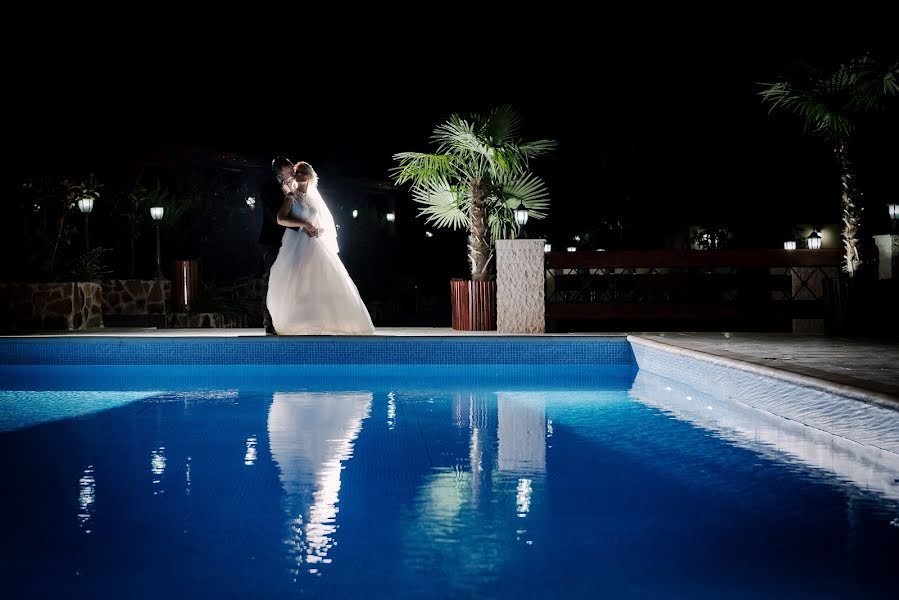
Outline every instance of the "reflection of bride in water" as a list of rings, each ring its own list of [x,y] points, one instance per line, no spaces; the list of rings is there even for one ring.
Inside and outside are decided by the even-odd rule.
[[[314,573],[319,563],[329,563],[328,552],[334,543],[333,536],[337,529],[338,496],[341,484],[340,476],[343,463],[352,457],[354,443],[362,428],[363,420],[370,415],[372,396],[371,392],[327,393],[302,392],[298,393],[275,393],[268,417],[268,429],[272,455],[280,469],[280,481],[285,493],[283,505],[289,519],[290,531],[287,543],[298,566],[304,563],[310,564]]]

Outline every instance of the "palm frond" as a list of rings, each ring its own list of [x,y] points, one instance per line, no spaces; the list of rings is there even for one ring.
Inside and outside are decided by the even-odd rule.
[[[853,109],[864,111],[883,109],[889,99],[899,95],[899,63],[886,68],[881,67],[867,57],[852,63],[852,82],[855,90],[850,103]]]
[[[495,145],[514,143],[518,138],[521,120],[519,113],[510,105],[504,105],[493,109],[485,121],[484,133]]]
[[[550,200],[549,191],[544,181],[532,173],[528,173],[509,178],[501,184],[500,197],[508,209],[514,210],[521,202],[529,211],[530,218],[541,219],[545,218],[549,210]]]
[[[412,182],[412,197],[419,206],[419,214],[431,225],[457,229],[470,227],[469,210],[472,204],[472,191],[475,186],[486,190],[487,218],[491,239],[508,237],[518,229],[514,221],[514,210],[521,203],[528,207],[534,219],[545,218],[549,205],[549,194],[543,181],[527,172],[529,159],[547,154],[557,146],[552,140],[524,141],[519,140],[520,115],[510,106],[500,106],[486,115],[463,116],[455,114],[434,129],[431,140],[437,148],[434,154],[406,152],[394,155],[397,166],[390,171],[397,184]]]
[[[852,128],[849,120],[842,111],[833,107],[821,95],[809,90],[801,89],[787,81],[770,84],[765,84],[766,88],[759,92],[763,100],[771,105],[769,112],[780,110],[795,114],[801,118],[807,131],[810,131],[828,138],[837,138],[844,137],[850,133]]]
[[[426,222],[440,228],[446,227],[454,229],[465,228],[469,225],[467,194],[460,194],[446,179],[440,178],[412,188],[413,200],[422,206],[418,215],[425,217]]]
[[[438,153],[458,155],[462,156],[473,153],[488,155],[490,150],[483,137],[479,135],[474,124],[457,115],[453,115],[447,122],[440,125],[435,129],[431,139],[438,144]]]
[[[522,155],[529,159],[545,155],[555,150],[558,145],[556,141],[552,140],[536,140],[538,141],[527,142],[519,144],[518,148]]]
[[[451,156],[444,154],[435,154],[412,152],[395,153],[394,158],[400,165],[391,169],[392,176],[397,186],[410,181],[414,186],[424,185],[431,181],[449,177],[453,170],[453,160]]]
[[[549,209],[550,199],[549,192],[545,183],[538,176],[531,174],[509,175],[493,192],[488,198],[489,214],[488,223],[491,233],[492,239],[506,239],[519,230],[514,218],[514,211],[521,203],[528,209],[530,218],[538,220],[546,217]]]
[[[488,229],[490,232],[491,240],[507,239],[513,236],[511,235],[518,232],[518,226],[514,219],[514,215],[508,210],[503,212],[494,212],[489,215],[488,220]]]

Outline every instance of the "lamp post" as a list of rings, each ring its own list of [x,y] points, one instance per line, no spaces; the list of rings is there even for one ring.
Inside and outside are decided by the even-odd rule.
[[[518,206],[514,211],[514,215],[516,223],[520,229],[521,237],[526,237],[524,230],[524,226],[525,226],[529,218],[529,212],[527,208],[523,204],[521,201]]]
[[[156,268],[155,279],[162,279],[161,260],[161,253],[160,230],[159,223],[163,217],[164,211],[164,207],[155,206],[150,208],[150,213],[155,223],[156,233]]]
[[[77,201],[77,205],[80,211],[84,214],[85,226],[84,234],[85,244],[85,249],[90,250],[89,237],[89,215],[93,209],[94,199],[92,196],[84,196]]]
[[[817,250],[821,248],[822,239],[817,230],[813,230],[811,234],[807,237],[807,241],[808,249]]]

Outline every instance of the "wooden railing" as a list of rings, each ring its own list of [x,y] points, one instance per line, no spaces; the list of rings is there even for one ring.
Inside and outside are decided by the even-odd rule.
[[[607,251],[551,252],[546,254],[546,317],[551,320],[582,319],[607,320],[717,320],[816,318],[823,315],[825,281],[838,275],[842,251],[837,249],[817,250],[749,250],[674,251]]]

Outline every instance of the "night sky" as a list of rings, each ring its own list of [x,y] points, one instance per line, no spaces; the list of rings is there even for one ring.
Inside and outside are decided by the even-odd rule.
[[[535,171],[547,179],[553,196],[550,222],[535,228],[560,239],[575,232],[577,223],[619,220],[643,234],[642,245],[652,245],[658,223],[726,223],[745,229],[752,244],[781,239],[786,223],[839,221],[837,174],[825,144],[803,136],[799,123],[786,116],[769,117],[758,99],[756,82],[772,80],[796,59],[828,64],[855,56],[872,47],[889,56],[897,55],[890,34],[853,29],[853,35],[840,35],[843,23],[835,17],[825,28],[801,21],[789,24],[776,18],[708,27],[645,29],[630,21],[634,33],[623,33],[618,20],[588,21],[571,14],[513,34],[488,28],[470,35],[439,35],[400,28],[360,31],[324,22],[298,49],[275,33],[265,46],[267,22],[253,24],[254,37],[242,40],[234,30],[220,37],[205,34],[175,43],[156,32],[152,43],[120,50],[117,43],[137,43],[126,36],[65,46],[65,59],[46,68],[18,65],[13,107],[7,110],[7,177],[49,161],[72,174],[97,169],[149,151],[198,147],[241,153],[266,160],[279,153],[314,164],[322,177],[386,177],[395,151],[427,150],[431,129],[453,112],[481,111],[508,102],[523,113],[525,137],[558,139],[558,153],[535,164]],[[872,206],[895,200],[896,119],[877,121],[857,158],[864,186]]]

